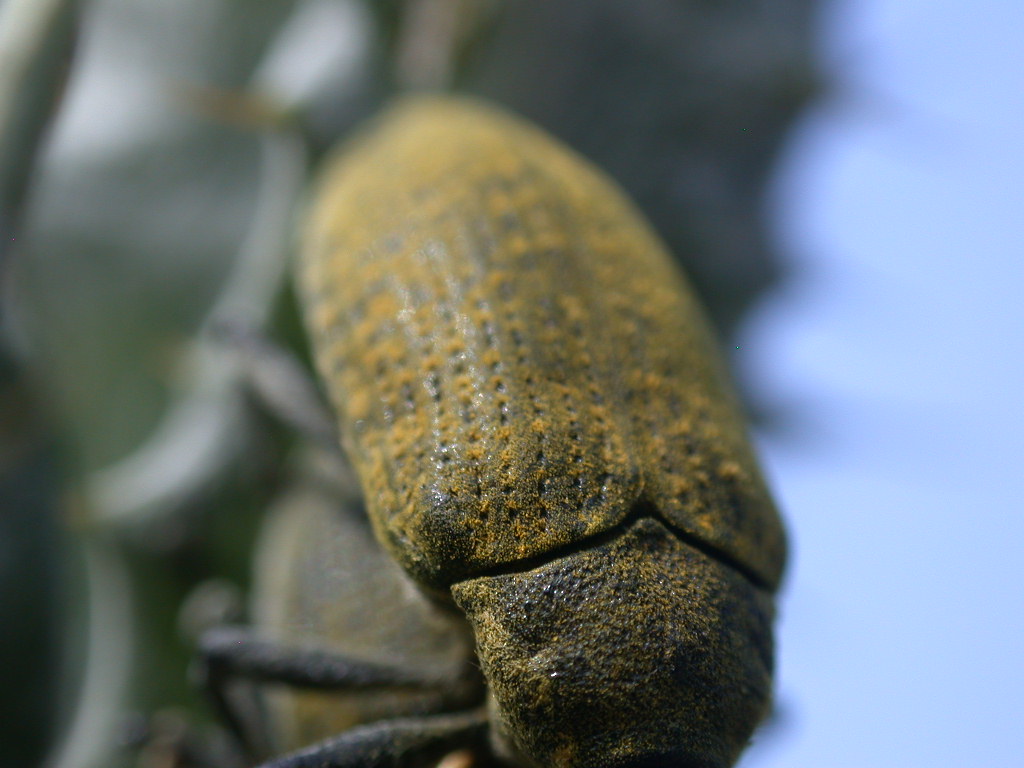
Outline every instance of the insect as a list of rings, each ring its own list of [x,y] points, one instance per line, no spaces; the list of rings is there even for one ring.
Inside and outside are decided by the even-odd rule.
[[[323,740],[268,766],[381,766],[426,764],[462,747],[485,763],[573,768],[733,765],[771,703],[773,594],[779,583],[786,549],[781,523],[759,473],[713,341],[689,288],[642,217],[602,173],[525,122],[478,102],[419,96],[398,103],[346,146],[330,165],[313,199],[297,275],[319,375],[337,412],[344,448],[358,475],[367,516],[342,514],[314,482],[281,506],[262,568],[270,586],[256,634],[222,630],[205,643],[207,677],[238,734],[256,741],[222,689],[233,677],[279,683],[270,704],[288,723],[284,747]]]

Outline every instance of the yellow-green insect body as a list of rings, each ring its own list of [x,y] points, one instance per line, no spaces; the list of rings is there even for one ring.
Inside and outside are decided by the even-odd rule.
[[[785,559],[782,528],[761,479],[710,335],[688,288],[648,226],[609,181],[577,156],[517,119],[476,103],[425,97],[404,102],[379,119],[332,161],[315,197],[299,270],[301,294],[319,371],[336,407],[346,450],[357,469],[376,536],[409,576],[436,600],[454,602],[472,625],[487,686],[493,742],[498,753],[519,764],[564,768],[639,765],[724,766],[734,762],[770,700],[772,598]]]

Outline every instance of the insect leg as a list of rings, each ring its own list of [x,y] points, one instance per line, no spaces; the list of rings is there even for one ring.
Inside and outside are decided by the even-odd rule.
[[[424,672],[364,662],[323,650],[287,647],[258,637],[247,628],[223,627],[207,631],[200,640],[199,649],[198,675],[214,707],[232,733],[249,755],[258,754],[261,746],[253,743],[267,729],[247,727],[246,718],[228,693],[228,686],[232,680],[281,683],[304,689],[331,690],[414,688],[438,691],[438,707],[457,709],[474,704],[480,684],[475,680],[444,678]]]
[[[324,401],[316,384],[292,352],[274,341],[256,327],[237,321],[222,319],[210,325],[209,332],[214,342],[235,358],[245,384],[258,403],[268,414],[313,443],[332,450],[338,450],[338,439],[330,409]]]
[[[457,749],[469,749],[479,752],[486,751],[488,724],[486,713],[483,709],[469,712],[390,720],[358,727],[304,750],[263,763],[259,768],[398,768],[402,766],[428,764]]]

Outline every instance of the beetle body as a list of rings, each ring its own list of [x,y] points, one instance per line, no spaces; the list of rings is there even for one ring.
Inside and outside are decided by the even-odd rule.
[[[562,768],[641,765],[726,766],[735,761],[770,700],[772,596],[785,558],[782,528],[757,469],[712,340],[690,291],[647,224],[606,178],[567,149],[515,118],[473,102],[423,97],[403,102],[373,124],[331,163],[314,200],[299,269],[299,284],[317,366],[337,410],[344,446],[359,475],[370,521],[381,545],[431,600],[458,607],[470,622],[487,687],[493,746],[513,764]]]
[[[428,670],[441,678],[464,681],[451,696],[432,690],[398,689],[301,691],[279,685],[264,694],[272,711],[272,753],[303,747],[366,722],[478,705],[484,696],[478,674],[470,664],[474,658],[472,634],[465,619],[457,611],[441,610],[413,584],[393,559],[377,543],[361,508],[338,507],[345,493],[330,475],[334,465],[316,452],[303,457],[294,484],[271,507],[260,537],[254,568],[254,617],[260,636],[288,648],[316,648],[377,664]]]

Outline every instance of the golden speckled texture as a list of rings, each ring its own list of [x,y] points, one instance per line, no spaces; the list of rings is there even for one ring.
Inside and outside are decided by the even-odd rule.
[[[516,118],[474,102],[421,96],[398,103],[331,162],[314,199],[298,276],[318,367],[340,417],[343,439],[360,475],[374,528],[396,559],[419,583],[434,590],[568,546],[615,527],[642,503],[768,588],[776,587],[783,567],[785,537],[747,443],[743,424],[693,295],[649,227],[607,178],[569,150]]]
[[[498,738],[511,745],[515,765],[600,768],[622,765],[670,768],[723,768],[734,763],[769,703],[773,653],[771,596],[730,568],[680,541],[659,521],[645,517],[611,540],[527,571],[471,580],[453,586],[455,601],[466,613],[478,638],[478,655],[492,695],[491,718]]]

